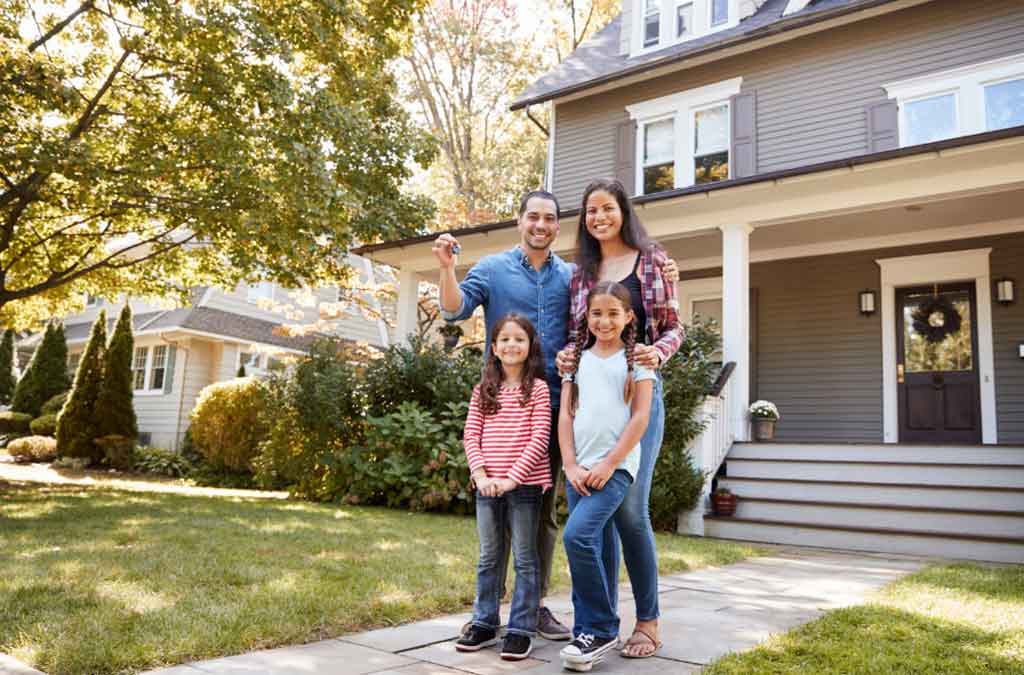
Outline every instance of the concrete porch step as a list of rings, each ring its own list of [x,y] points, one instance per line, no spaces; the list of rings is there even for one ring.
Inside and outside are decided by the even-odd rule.
[[[729,476],[719,480],[719,486],[728,488],[742,499],[798,499],[812,501],[839,502],[854,505],[886,504],[896,506],[969,510],[982,510],[1015,513],[1024,510],[1024,489],[945,485],[924,485],[912,482],[907,483],[837,482],[813,480],[799,480],[768,478],[740,478]]]
[[[913,532],[947,532],[955,535],[959,533],[981,536],[1006,537],[1024,540],[1024,510],[1016,512],[1003,512],[972,509],[928,508],[902,505],[878,504],[853,505],[834,501],[810,501],[802,499],[770,499],[742,498],[738,503],[736,517],[752,520],[794,522],[841,527],[859,527],[880,528]]]
[[[735,443],[729,454],[730,460],[747,459],[821,460],[857,462],[892,462],[896,463],[1024,465],[1024,447],[1014,446],[946,446],[891,444],[824,444],[778,443]]]
[[[1024,562],[1024,538],[990,537],[952,534],[948,532],[912,532],[896,529],[857,527],[842,527],[795,522],[762,520],[734,517],[720,517],[706,516],[705,521],[705,533],[709,537],[768,543],[808,546],[958,559],[1011,563]]]
[[[731,478],[774,478],[778,479],[830,481],[834,483],[857,482],[900,484],[914,483],[928,485],[944,485],[969,487],[980,486],[1024,489],[1024,464],[945,464],[898,462],[773,459],[750,459],[734,458],[731,454],[727,459],[727,475]]]

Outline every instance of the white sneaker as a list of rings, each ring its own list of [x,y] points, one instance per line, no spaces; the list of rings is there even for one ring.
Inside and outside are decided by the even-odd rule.
[[[579,672],[590,671],[594,664],[599,663],[606,654],[614,650],[618,645],[618,637],[603,638],[588,634],[580,634],[571,643],[561,650],[560,654],[564,668]]]

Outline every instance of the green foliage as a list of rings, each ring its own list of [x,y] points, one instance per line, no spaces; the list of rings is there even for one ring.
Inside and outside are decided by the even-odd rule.
[[[70,394],[70,391],[64,391],[52,397],[44,403],[41,409],[41,413],[44,415],[57,415],[65,404]]]
[[[664,390],[665,426],[663,442],[655,468],[650,501],[651,520],[655,528],[675,531],[679,513],[692,509],[697,505],[706,478],[695,465],[687,449],[703,430],[706,424],[698,414],[707,392],[717,377],[720,368],[708,358],[718,349],[720,338],[714,323],[697,318],[686,330],[684,340],[678,352],[661,368]]]
[[[34,353],[32,358],[15,389],[12,404],[13,410],[30,414],[35,417],[40,414],[43,403],[59,393],[67,391],[70,385],[67,369],[68,354],[63,326],[47,324],[43,337]]]
[[[11,402],[17,382],[15,378],[13,370],[14,366],[14,333],[13,329],[7,329],[4,333],[2,341],[0,344],[0,403],[5,405]]]
[[[269,407],[276,411],[256,465],[256,480],[261,486],[275,488],[287,487],[294,495],[318,499],[330,499],[342,494],[347,483],[342,464],[334,459],[349,445],[361,441],[364,430],[364,355],[340,340],[321,339],[313,344],[309,356],[299,362],[290,377],[276,377],[268,381],[267,390],[272,402]]]
[[[120,470],[130,470],[134,465],[134,439],[119,435],[113,434],[99,437],[94,440],[95,445],[102,450],[104,463],[109,467]]]
[[[238,472],[252,472],[253,460],[257,457],[260,442],[265,438],[271,413],[268,403],[269,399],[265,385],[259,379],[245,378],[216,383],[205,387],[200,393],[191,415],[191,430],[194,443],[206,462],[214,469]]]
[[[33,419],[29,414],[10,411],[0,412],[0,433],[25,433],[29,432],[31,423]]]
[[[95,462],[103,459],[102,450],[92,442],[97,436],[97,416],[96,406],[102,382],[106,347],[106,313],[101,310],[97,319],[93,324],[90,336],[77,370],[74,383],[68,399],[58,416],[56,433],[58,453],[62,456],[88,458]]]
[[[18,75],[0,78],[0,218],[13,236],[0,249],[0,319],[15,327],[82,307],[79,293],[112,294],[129,289],[136,295],[183,295],[198,282],[233,286],[240,278],[260,273],[288,287],[344,280],[348,272],[345,253],[350,244],[411,234],[423,225],[432,210],[427,199],[408,196],[400,189],[415,164],[429,165],[435,145],[412,124],[404,107],[393,99],[397,87],[390,69],[421,0],[377,0],[373,2],[308,2],[240,0],[230,3],[83,2],[78,13],[62,3],[37,9],[30,2],[0,4],[0,72]],[[36,15],[53,34],[37,43]]]
[[[395,411],[381,417],[371,418],[365,444],[352,449],[348,460],[352,477],[347,499],[350,503],[383,505],[414,510],[440,510],[469,513],[473,500],[468,463],[462,447],[462,435],[469,399],[458,402],[447,402],[441,412],[427,410],[411,400],[401,403]]]
[[[42,436],[48,436],[52,437],[55,435],[57,414],[45,414],[31,421],[30,429],[33,435]]]
[[[7,452],[20,461],[52,461],[57,455],[55,438],[44,436],[28,436],[11,441],[7,446]]]
[[[134,454],[134,469],[140,472],[161,475],[176,478],[180,478],[189,474],[194,468],[193,464],[181,454],[169,450],[145,446],[137,447]]]
[[[108,436],[115,435],[133,439],[138,436],[137,420],[133,405],[133,383],[132,364],[134,353],[132,314],[130,307],[127,302],[122,310],[106,351],[103,376],[96,404],[97,417],[96,432],[97,436]],[[173,373],[166,376],[173,377]]]
[[[236,377],[241,378],[247,377],[246,376],[246,372],[244,364],[240,365],[236,373]]]

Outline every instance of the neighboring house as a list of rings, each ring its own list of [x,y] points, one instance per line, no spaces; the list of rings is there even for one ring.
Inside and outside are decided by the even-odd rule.
[[[683,269],[679,289],[682,310],[721,317],[724,359],[735,367],[723,392],[707,410],[721,409],[697,447],[701,464],[741,497],[736,518],[692,519],[688,529],[724,537],[1011,561],[1024,561],[1024,305],[1019,298],[1024,271],[1024,4],[1017,0],[624,0],[620,16],[519,96],[512,109],[548,104],[551,110],[547,183],[563,202],[560,254],[571,255],[582,190],[595,177],[616,175],[632,190],[640,218]],[[437,278],[428,236],[364,247],[357,252],[401,268],[398,327],[409,326],[412,280]],[[516,243],[512,222],[458,230],[465,265]],[[782,411],[775,445],[751,445],[746,408],[758,398],[774,401]],[[936,299],[956,310],[960,330],[934,343],[925,339],[928,326],[914,327],[913,314]]]
[[[201,390],[209,384],[234,378],[243,364],[247,375],[260,375],[286,366],[288,357],[305,354],[314,337],[289,337],[275,334],[279,324],[313,324],[318,318],[317,307],[300,305],[292,292],[267,282],[252,285],[240,284],[230,293],[212,287],[194,288],[190,306],[171,310],[131,298],[135,340],[133,371],[135,390],[134,402],[142,444],[177,449],[189,424],[189,415]],[[102,308],[106,311],[109,337],[124,303],[112,303],[92,297],[84,311],[64,318],[69,355],[69,368],[73,373],[83,352],[93,324]],[[350,340],[385,347],[391,338],[383,321],[368,321],[354,307],[336,320],[333,333]],[[338,302],[338,288],[317,288],[309,300],[318,304]],[[27,362],[38,336],[34,336],[19,343],[23,363]],[[266,307],[266,301],[293,306],[291,317]],[[373,271],[354,255],[352,261],[360,271],[365,282]]]

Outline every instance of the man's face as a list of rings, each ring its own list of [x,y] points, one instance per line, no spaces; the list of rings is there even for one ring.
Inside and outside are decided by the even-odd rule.
[[[525,210],[519,218],[517,228],[521,236],[524,248],[535,250],[547,250],[553,243],[559,232],[559,222],[557,216],[555,202],[541,197],[534,197],[528,200]]]

